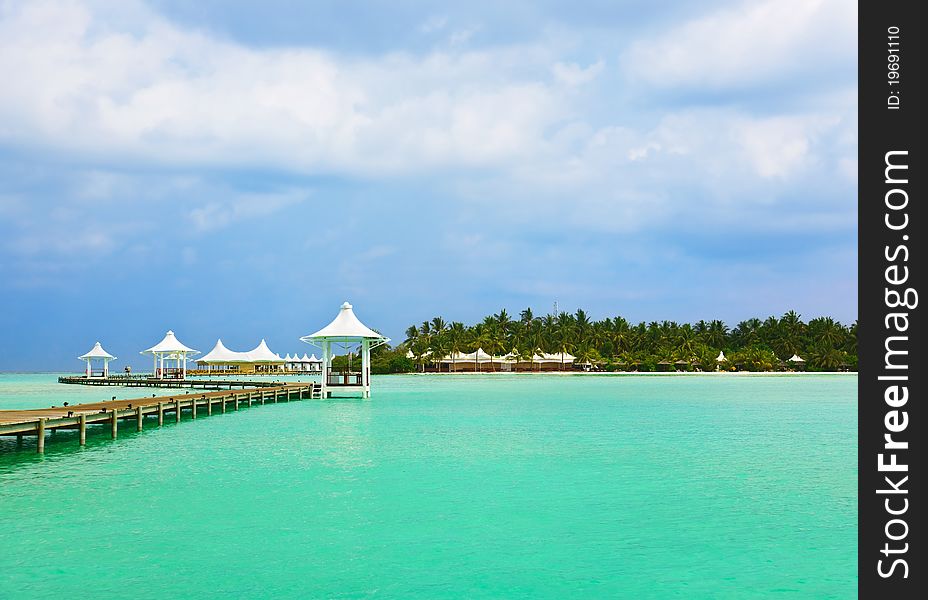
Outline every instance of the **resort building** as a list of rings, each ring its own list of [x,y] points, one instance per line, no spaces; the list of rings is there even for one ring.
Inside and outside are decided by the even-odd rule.
[[[386,343],[389,339],[364,325],[356,316],[350,303],[344,302],[338,314],[329,325],[312,334],[299,338],[304,342],[318,346],[322,349],[322,398],[339,396],[360,394],[362,398],[370,398],[370,350]],[[356,351],[360,354],[361,364],[359,370],[349,365],[347,369],[338,372],[333,369],[332,362],[335,352],[340,350],[345,353],[352,353]]]
[[[264,339],[252,350],[245,352],[234,351],[225,347],[220,338],[211,351],[197,360],[197,374],[253,374],[272,373],[277,374],[284,371],[287,360],[272,352],[267,345]]]
[[[530,358],[520,357],[513,353],[502,356],[493,356],[485,352],[481,347],[470,353],[457,352],[441,358],[438,362],[430,361],[432,370],[442,372],[483,372],[546,371],[574,370],[576,358],[567,352],[557,353],[536,353]]]
[[[154,362],[153,371],[154,377],[160,379],[186,379],[188,358],[200,352],[188,347],[177,339],[173,331],[169,330],[160,342],[147,350],[143,350],[141,354],[151,354]]]
[[[78,358],[86,362],[85,376],[89,378],[94,377],[105,378],[109,376],[109,370],[108,366],[109,362],[117,358],[110,354],[103,349],[101,344],[98,340],[91,350]],[[94,371],[92,367],[93,361],[99,361],[101,366],[99,370]]]

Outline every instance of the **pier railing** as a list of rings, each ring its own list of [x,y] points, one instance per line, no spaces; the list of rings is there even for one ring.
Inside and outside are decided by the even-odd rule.
[[[248,389],[191,393],[187,391],[170,396],[117,400],[71,405],[64,404],[47,408],[22,410],[0,410],[0,436],[15,435],[19,441],[25,436],[35,436],[37,441],[36,451],[44,453],[46,432],[60,429],[77,429],[79,433],[79,444],[84,445],[88,425],[100,424],[110,431],[111,437],[116,439],[119,421],[133,422],[137,431],[142,431],[146,418],[156,419],[159,426],[163,425],[165,413],[173,413],[174,421],[179,422],[183,410],[193,419],[204,412],[208,417],[216,409],[223,413],[229,409],[237,411],[242,404],[248,406],[315,398],[321,398],[321,384],[315,382],[275,383],[269,387],[265,381],[263,386],[252,386]],[[238,385],[246,385],[250,382],[232,382]]]
[[[348,372],[328,371],[326,378],[326,382],[327,386],[362,386],[362,373],[358,372]]]

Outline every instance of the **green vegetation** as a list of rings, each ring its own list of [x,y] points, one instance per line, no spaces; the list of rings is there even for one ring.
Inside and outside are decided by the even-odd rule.
[[[414,372],[416,367],[415,363],[406,356],[407,351],[404,347],[392,348],[386,344],[371,350],[371,374],[405,373]],[[349,361],[350,359],[356,367],[360,366],[360,358],[355,354],[350,355],[341,355],[333,357],[333,368],[338,371],[348,371]]]
[[[819,371],[857,370],[857,322],[848,327],[829,317],[822,317],[803,322],[797,312],[791,311],[778,318],[772,316],[763,321],[755,318],[740,322],[732,330],[720,320],[683,324],[669,321],[632,324],[620,316],[593,322],[584,311],[537,317],[527,308],[514,320],[503,310],[470,327],[458,322],[446,323],[440,316],[408,328],[405,341],[395,350],[383,349],[381,364],[389,372],[398,372],[402,369],[424,368],[433,356],[445,356],[454,352],[471,352],[479,348],[496,356],[511,352],[528,359],[538,350],[549,353],[570,352],[581,363],[591,363],[605,370],[716,370],[718,351],[724,351],[728,360],[720,365],[727,370],[764,371],[781,370],[792,367],[787,361],[794,353],[806,360],[804,369]],[[407,349],[414,356],[412,361],[405,358]]]

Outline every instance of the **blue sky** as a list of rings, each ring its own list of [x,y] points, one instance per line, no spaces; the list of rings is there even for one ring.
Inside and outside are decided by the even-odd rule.
[[[0,344],[0,370],[78,369],[76,357],[99,339],[112,352],[142,366],[138,351],[157,342],[169,327],[187,344],[206,352],[220,336],[230,349],[250,349],[263,337],[280,354],[311,349],[296,340],[328,322],[346,298],[368,324],[399,340],[407,325],[435,316],[470,322],[494,311],[583,307],[596,318],[621,314],[632,320],[742,319],[797,310],[806,318],[828,314],[850,323],[857,318],[857,95],[856,3],[844,0],[652,2],[468,2],[450,6],[418,2],[232,2],[40,1],[0,3]]]

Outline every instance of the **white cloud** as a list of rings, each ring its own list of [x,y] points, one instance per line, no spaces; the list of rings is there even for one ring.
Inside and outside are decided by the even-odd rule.
[[[7,84],[0,100],[0,141],[28,146],[53,146],[59,151],[181,165],[250,165],[316,172],[380,173],[448,166],[491,166],[530,158],[545,146],[545,129],[565,114],[560,95],[553,82],[528,77],[498,76],[533,58],[531,49],[503,49],[492,52],[437,52],[423,57],[395,54],[369,59],[344,58],[312,48],[254,49],[177,27],[137,4],[122,8],[118,28],[109,21],[111,4],[41,0],[3,4],[0,14],[0,76]]]
[[[420,25],[420,31],[427,34],[436,32],[444,29],[448,22],[447,16],[440,15],[436,15],[429,18]]]
[[[584,68],[575,63],[556,62],[552,68],[553,74],[557,80],[569,86],[576,86],[588,83],[594,80],[600,74],[604,67],[604,62],[601,60]]]
[[[220,201],[211,201],[201,206],[191,209],[188,213],[188,217],[196,230],[202,232],[208,232],[223,228],[240,221],[269,216],[303,201],[308,197],[309,193],[303,190],[291,190],[287,192],[259,194],[244,194],[231,199]]]
[[[735,8],[696,18],[672,29],[634,43],[622,56],[623,67],[633,78],[657,87],[693,87],[704,89],[732,86],[739,87],[760,82],[770,83],[772,79],[799,71],[816,73],[819,78],[835,67],[853,65],[847,58],[856,56],[857,22],[857,3],[852,0],[765,0],[761,2],[744,2]]]
[[[135,2],[39,0],[0,4],[0,76],[9,83],[0,98],[0,142],[12,147],[51,149],[58,155],[97,165],[76,188],[67,210],[79,210],[81,202],[131,200],[148,192],[118,170],[136,164],[155,165],[183,185],[176,172],[195,173],[214,166],[225,172],[241,168],[386,179],[399,175],[443,180],[448,196],[512,221],[557,222],[582,230],[633,231],[668,222],[686,213],[698,195],[707,215],[723,206],[733,220],[746,205],[779,202],[785,185],[800,186],[812,166],[823,166],[849,184],[856,147],[856,99],[847,88],[814,92],[817,96],[760,114],[743,107],[649,109],[646,115],[626,98],[647,99],[648,85],[613,91],[604,77],[606,62],[569,62],[563,56],[574,51],[551,42],[467,49],[448,46],[423,55],[396,53],[361,58],[344,56],[309,47],[257,49],[176,26]],[[828,41],[844,40],[851,9],[828,0],[797,4],[764,2],[710,15],[633,44],[622,65],[652,85],[727,85],[806,68],[796,53],[820,40],[813,20],[832,7],[840,13],[826,28]],[[196,197],[195,207],[174,206],[198,232],[212,231],[246,219],[276,213],[302,198],[299,191],[247,196],[222,183],[208,191],[195,184],[181,194],[186,201]],[[447,22],[437,17],[422,24],[449,32]]]

